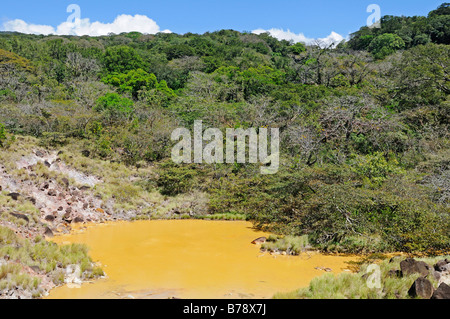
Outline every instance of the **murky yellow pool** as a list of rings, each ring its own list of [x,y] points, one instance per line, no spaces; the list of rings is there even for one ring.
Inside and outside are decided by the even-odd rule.
[[[52,290],[48,298],[168,298],[172,297],[216,299],[229,298],[270,298],[276,292],[290,291],[308,285],[312,278],[321,275],[325,272],[314,267],[331,268],[335,274],[344,271],[348,266],[347,262],[356,258],[340,256],[326,256],[319,254],[304,254],[300,256],[287,256],[264,254],[260,252],[259,247],[250,243],[256,238],[267,234],[253,230],[250,222],[241,222],[186,220],[162,220],[156,221],[122,222],[92,226],[81,232],[54,238],[54,242],[61,243],[74,242],[87,244],[90,248],[90,254],[95,261],[100,263],[108,278],[84,284],[79,288],[60,287]]]

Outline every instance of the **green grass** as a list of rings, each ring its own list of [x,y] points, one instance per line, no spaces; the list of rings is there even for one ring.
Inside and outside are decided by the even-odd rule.
[[[9,260],[14,261],[14,264],[9,263],[1,267],[0,274],[0,289],[9,289],[16,286],[32,290],[33,294],[36,294],[40,282],[37,277],[30,276],[22,271],[22,266],[36,266],[52,278],[55,284],[62,284],[64,281],[64,267],[75,264],[80,265],[82,273],[82,279],[89,279],[98,277],[103,275],[103,271],[98,267],[94,265],[88,254],[88,249],[86,245],[80,244],[73,244],[60,246],[54,243],[47,241],[40,237],[31,240],[18,237],[13,231],[5,227],[0,227],[0,257],[2,260],[5,256],[9,256]]]
[[[16,287],[20,287],[24,289],[31,290],[37,290],[39,285],[41,281],[40,278],[34,277],[22,272],[22,266],[19,264],[12,263],[8,263],[0,266],[0,290],[6,289],[10,289]]]
[[[214,220],[227,220],[231,221],[240,220],[246,220],[247,218],[248,217],[244,214],[232,213],[223,213],[221,214],[217,214],[207,215],[197,216],[195,217],[199,219]]]
[[[308,235],[300,236],[289,236],[279,237],[274,235],[270,235],[265,243],[261,245],[261,250],[266,250],[272,252],[285,252],[290,255],[298,255],[302,252],[306,250],[309,246]]]
[[[403,277],[389,276],[388,273],[391,270],[400,270],[400,261],[405,258],[397,258],[392,262],[386,259],[378,263],[381,273],[381,288],[369,288],[365,275],[369,264],[364,264],[357,273],[343,273],[336,275],[329,273],[313,279],[310,283],[308,287],[285,293],[277,293],[272,297],[276,299],[405,299],[409,298],[408,292],[414,281],[419,277],[419,273]],[[442,259],[449,258],[448,256],[440,256],[442,257],[422,258],[416,258],[416,260],[421,260],[426,262],[431,265]],[[436,289],[437,283],[432,276],[427,276]]]

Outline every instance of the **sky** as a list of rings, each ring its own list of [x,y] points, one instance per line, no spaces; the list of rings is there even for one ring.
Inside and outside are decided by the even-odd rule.
[[[424,15],[438,7],[444,0],[285,0],[175,0],[171,1],[157,0],[114,0],[104,1],[82,0],[44,0],[40,1],[4,0],[0,8],[0,31],[16,31],[25,33],[91,35],[95,36],[104,34],[137,31],[144,33],[171,32],[182,34],[189,32],[196,33],[212,32],[223,29],[230,29],[257,33],[269,32],[276,38],[307,42],[319,39],[326,41],[345,39],[351,33],[356,31],[362,26],[367,24],[367,20],[375,11],[367,12],[368,5],[377,4],[382,15],[403,15],[407,16]]]

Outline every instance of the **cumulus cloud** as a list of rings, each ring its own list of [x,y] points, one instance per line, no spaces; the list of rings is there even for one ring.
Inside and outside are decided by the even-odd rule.
[[[124,32],[131,32],[135,31],[147,34],[155,34],[161,32],[166,33],[170,33],[170,30],[160,30],[160,28],[155,21],[144,15],[134,15],[136,16],[122,14],[118,16],[112,23],[92,22],[88,18],[82,19],[76,19],[72,22],[63,22],[55,28],[52,26],[31,24],[19,19],[7,21],[3,25],[3,31],[12,31],[30,34],[42,34],[47,35],[51,34],[58,35],[73,35],[80,36],[84,35],[97,36],[106,35],[110,33],[118,34]]]
[[[341,41],[345,39],[343,36],[333,31],[331,34],[324,38],[310,38],[306,37],[303,33],[296,34],[296,33],[290,31],[289,29],[286,31],[282,29],[273,28],[269,30],[257,29],[251,32],[255,34],[268,33],[272,36],[280,40],[286,40],[291,41],[291,39],[294,43],[301,42],[308,44],[313,44],[317,42],[321,43],[325,45],[329,45],[333,44],[336,45],[340,43]]]

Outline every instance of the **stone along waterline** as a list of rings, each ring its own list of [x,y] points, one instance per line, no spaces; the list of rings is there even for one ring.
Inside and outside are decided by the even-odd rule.
[[[275,292],[288,291],[309,285],[311,279],[324,273],[321,269],[330,267],[335,274],[344,271],[347,267],[347,262],[356,258],[343,256],[327,256],[315,253],[293,256],[272,255],[260,252],[259,247],[250,243],[254,239],[269,234],[253,230],[250,222],[207,221],[199,220],[157,220],[153,221],[119,222],[93,226],[79,232],[54,238],[56,243],[84,243],[90,247],[90,254],[95,262],[100,262],[108,278],[84,284],[79,288],[65,286],[52,290],[47,298],[171,298],[206,298],[210,299],[233,298],[270,298]]]

